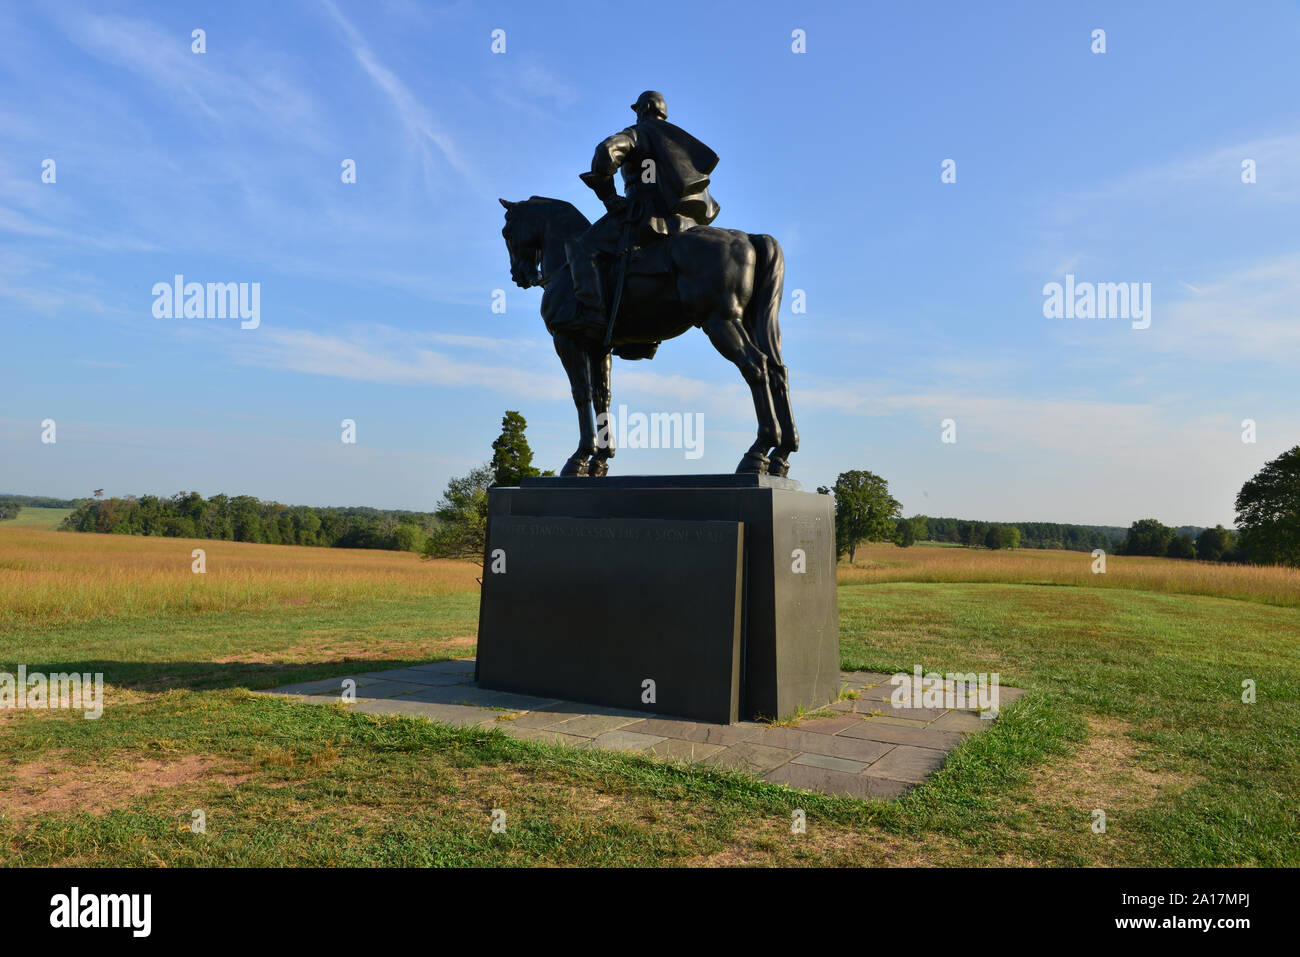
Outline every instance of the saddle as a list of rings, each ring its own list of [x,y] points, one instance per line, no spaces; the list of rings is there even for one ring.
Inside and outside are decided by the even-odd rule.
[[[664,275],[672,272],[673,268],[671,258],[669,254],[669,241],[661,240],[649,244],[635,247],[629,260],[627,271],[627,275]]]
[[[650,276],[670,274],[673,270],[668,241],[660,241],[634,247],[628,261],[626,275]],[[652,359],[660,343],[654,342],[616,344],[612,350],[614,355],[625,360]],[[617,271],[617,258],[610,261],[607,272],[607,288],[611,297]]]

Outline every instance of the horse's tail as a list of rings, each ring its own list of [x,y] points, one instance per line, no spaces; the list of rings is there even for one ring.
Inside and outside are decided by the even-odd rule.
[[[768,359],[769,364],[783,371],[784,365],[781,355],[781,339],[779,325],[779,316],[783,295],[785,268],[783,252],[779,244],[772,236],[764,234],[749,234],[748,238],[756,256],[753,291],[744,312],[743,323],[749,336]]]
[[[785,476],[788,472],[788,455],[798,449],[798,436],[790,403],[787,370],[782,359],[779,316],[782,303],[785,271],[784,256],[779,243],[768,234],[749,234],[749,240],[756,256],[753,290],[743,315],[743,324],[752,341],[767,357],[770,394],[781,431],[781,442],[773,452],[772,466],[774,474]]]

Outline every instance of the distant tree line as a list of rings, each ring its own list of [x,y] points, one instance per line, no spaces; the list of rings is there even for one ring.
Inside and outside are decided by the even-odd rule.
[[[1090,551],[1099,547],[1113,552],[1116,543],[1123,540],[1125,530],[1120,527],[1096,526],[1035,522],[996,523],[950,518],[932,518],[918,516],[908,521],[917,523],[916,540],[920,540],[974,546]],[[1003,542],[999,545],[989,544],[999,539]]]
[[[22,503],[16,501],[0,500],[0,520],[3,520],[15,518],[22,509]]]
[[[1237,563],[1300,566],[1300,446],[1296,446],[1269,462],[1254,476],[1244,483],[1235,500],[1236,530],[1230,530],[1221,525],[1205,529],[1171,528],[1154,519],[1144,519],[1132,524],[1119,553]]]
[[[896,534],[891,539],[904,548],[918,541],[949,543],[970,547],[1050,549],[1084,551],[1102,549],[1114,555],[1134,555],[1235,562],[1250,561],[1237,534],[1219,525],[1211,529],[1194,526],[1168,527],[1154,519],[1141,519],[1129,528],[1048,523],[999,523],[919,516],[898,520]]]
[[[88,501],[88,498],[64,499],[45,496],[39,496],[8,494],[0,494],[0,507],[12,504],[34,508],[76,508]]]
[[[1142,519],[1131,526],[1125,540],[1114,550],[1114,554],[1164,557],[1219,562],[1242,563],[1258,563],[1246,546],[1246,541],[1236,532],[1221,525],[1197,530],[1177,529],[1166,526],[1155,519]]]
[[[1002,524],[923,516],[902,517],[900,503],[891,496],[886,479],[864,470],[853,470],[839,475],[834,486],[817,488],[819,493],[834,495],[836,547],[838,556],[847,555],[852,563],[858,545],[866,541],[891,541],[900,547],[910,547],[919,541],[940,542],[994,549],[1022,547],[1025,529],[1035,536],[1054,533],[1061,536],[1061,529],[1084,528],[1037,523]],[[1036,544],[1031,547],[1062,547],[1055,544]],[[1066,538],[1074,542],[1081,536],[1075,535]],[[1034,542],[1049,540],[1035,537]],[[1111,540],[1103,537],[1108,547]]]
[[[206,500],[195,491],[164,498],[153,496],[65,500],[33,496],[0,495],[0,518],[13,517],[22,506],[74,508],[61,527],[71,530],[289,544],[421,551],[428,557],[482,557],[487,514],[487,492],[493,486],[517,485],[522,478],[538,475],[525,434],[526,423],[518,412],[508,411],[503,418],[501,435],[493,445],[493,461],[449,482],[436,513],[354,508],[287,506],[250,497],[218,495]],[[1236,499],[1236,528],[1169,527],[1152,518],[1135,522],[1128,528],[1047,523],[990,523],[920,515],[904,518],[884,479],[862,469],[841,473],[834,486],[817,490],[835,497],[836,552],[852,556],[863,541],[892,541],[904,548],[923,540],[989,548],[1049,548],[1086,551],[1101,548],[1115,554],[1300,566],[1300,445],[1267,464],[1243,486]]]
[[[504,414],[501,434],[492,445],[492,461],[461,478],[452,478],[435,513],[355,507],[288,506],[247,496],[216,495],[206,499],[197,492],[181,492],[169,498],[150,495],[78,500],[60,504],[76,508],[59,527],[78,531],[328,547],[369,548],[422,552],[425,556],[482,559],[487,513],[487,490],[496,485],[518,485],[523,477],[553,474],[535,469],[525,433],[526,419],[515,410]]]
[[[220,493],[206,499],[197,492],[181,492],[169,498],[147,495],[84,501],[59,527],[74,531],[312,546],[422,551],[427,537],[438,529],[437,517],[429,513],[357,507],[326,507],[288,506],[245,495],[231,497]]]
[[[990,523],[949,518],[932,518],[922,515],[904,518],[884,479],[865,470],[842,472],[833,487],[819,487],[818,492],[835,496],[835,528],[837,553],[853,559],[857,545],[865,541],[891,541],[904,548],[921,541],[957,544],[969,547],[1058,549],[1088,551],[1103,549],[1113,554],[1151,556],[1219,562],[1287,565],[1300,568],[1300,446],[1296,446],[1269,463],[1243,485],[1236,499],[1236,531],[1217,525],[1211,528],[1195,526],[1169,527],[1152,518],[1135,521],[1129,528],[1048,523]]]

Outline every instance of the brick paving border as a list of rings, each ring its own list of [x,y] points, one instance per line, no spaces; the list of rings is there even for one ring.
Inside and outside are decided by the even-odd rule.
[[[414,715],[457,727],[494,728],[519,739],[583,748],[601,748],[742,771],[791,788],[857,798],[892,798],[901,796],[940,767],[961,741],[995,723],[981,717],[975,709],[895,708],[890,704],[890,675],[866,672],[841,672],[842,699],[797,721],[771,725],[751,722],[721,725],[558,700],[479,689],[473,679],[474,659],[461,659],[307,682],[258,693],[279,695],[314,704],[339,702],[344,679],[356,681],[355,709],[364,713]],[[1007,706],[1024,694],[1022,689],[999,687],[999,706]]]

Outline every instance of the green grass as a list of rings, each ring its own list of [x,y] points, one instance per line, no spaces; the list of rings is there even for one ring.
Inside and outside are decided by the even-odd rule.
[[[5,527],[17,527],[52,530],[57,528],[64,518],[72,513],[74,509],[35,507],[24,506],[15,518],[3,520]]]
[[[102,671],[108,684],[149,692],[181,687],[199,690],[235,687],[261,689],[315,678],[472,654],[472,646],[454,645],[440,650],[439,642],[476,633],[478,594],[456,595],[314,607],[300,611],[232,611],[144,618],[112,618],[53,627],[21,627],[0,631],[0,671],[24,663],[33,671]]]
[[[802,794],[732,774],[603,752],[578,751],[511,740],[499,733],[445,728],[407,717],[380,718],[252,695],[243,689],[473,652],[442,640],[474,633],[476,595],[284,610],[96,622],[63,628],[17,627],[0,633],[0,668],[103,670],[113,688],[98,722],[59,712],[28,712],[0,723],[0,859],[9,864],[166,865],[643,865],[695,863],[1165,865],[1300,865],[1296,794],[1300,794],[1300,611],[1263,604],[1105,589],[978,584],[891,583],[840,587],[843,665],[852,669],[993,671],[1031,691],[987,731],[963,743],[940,772],[900,802],[864,802]],[[166,787],[122,791],[138,770],[202,755],[239,781],[200,774]],[[37,801],[62,795],[61,782],[77,781],[90,789],[44,813],[24,814],[15,796],[34,779],[49,785]],[[808,813],[808,835],[792,836],[788,822],[795,807]],[[184,829],[195,807],[207,813],[206,835]],[[1258,682],[1258,703],[1239,702],[1243,678]],[[1107,812],[1107,833],[1091,833],[1091,811]],[[490,831],[492,809],[507,811],[506,833]]]
[[[1125,810],[1120,824],[1138,840],[1124,856],[1125,862],[1182,865],[1266,864],[1295,866],[1300,860],[1300,618],[1295,609],[1222,599],[1090,589],[979,585],[899,584],[841,591],[842,657],[847,667],[908,670],[918,662],[933,670],[1000,671],[1004,683],[1030,689],[1043,706],[1077,728],[1084,717],[1122,727],[1144,772],[1192,782],[1147,805]],[[1242,703],[1242,681],[1254,680],[1258,695],[1255,704]]]

